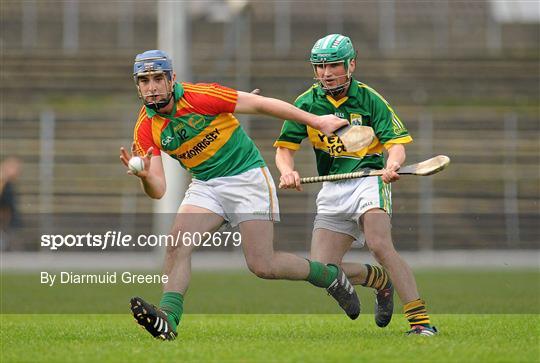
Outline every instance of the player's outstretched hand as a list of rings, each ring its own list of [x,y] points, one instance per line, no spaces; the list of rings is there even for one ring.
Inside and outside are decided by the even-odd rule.
[[[322,132],[327,136],[331,137],[335,131],[341,127],[349,124],[347,120],[338,117],[334,115],[324,115],[322,116],[318,116],[315,129],[316,128]]]
[[[300,176],[298,172],[296,171],[291,171],[280,176],[280,180],[279,187],[281,189],[295,189],[298,191],[302,191],[303,189],[300,183]]]
[[[386,167],[383,169],[384,173],[381,177],[384,183],[390,183],[396,181],[400,179],[400,175],[396,172],[400,169],[400,166],[398,162],[389,162],[391,163],[387,163]]]
[[[125,148],[123,147],[120,148],[120,159],[123,164],[128,168],[127,174],[137,176],[141,178],[147,177],[149,172],[153,151],[153,147],[150,147],[147,152],[144,156],[138,154],[135,147],[135,143],[132,143],[131,150],[131,154],[127,152]],[[137,172],[132,171],[129,167],[129,160],[134,156],[139,156],[143,160],[144,166],[144,170]]]

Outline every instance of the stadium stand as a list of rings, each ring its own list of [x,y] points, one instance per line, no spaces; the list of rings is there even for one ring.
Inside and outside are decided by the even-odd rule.
[[[416,141],[409,149],[408,161],[427,159],[426,150],[452,157],[452,167],[432,179],[433,198],[430,207],[433,214],[435,248],[538,248],[539,232],[537,224],[540,177],[539,112],[539,23],[500,23],[500,48],[488,48],[490,16],[489,4],[484,2],[447,2],[447,11],[434,18],[436,2],[395,3],[395,37],[392,49],[380,49],[380,16],[383,9],[375,2],[363,2],[360,10],[354,2],[342,2],[342,31],[352,37],[359,54],[357,77],[385,95],[408,126]],[[17,1],[2,2],[1,96],[3,105],[2,124],[2,152],[24,159],[24,169],[19,189],[22,213],[34,213],[40,209],[40,166],[39,115],[45,109],[54,109],[56,119],[55,129],[52,213],[125,213],[127,206],[135,213],[151,213],[151,201],[139,192],[138,185],[126,177],[117,157],[118,147],[129,143],[134,115],[139,106],[130,75],[133,55],[142,49],[156,48],[156,7],[154,1],[139,2],[127,12],[118,2],[111,5],[79,2],[79,49],[62,49],[62,29],[57,2],[35,2],[37,28],[33,45],[23,44],[23,6]],[[306,58],[313,41],[327,31],[326,24],[320,25],[325,9],[300,2],[291,2],[291,38],[294,43],[285,55],[274,52],[274,3],[261,1],[251,3],[251,86],[262,89],[263,94],[291,101],[310,85],[312,74]],[[224,39],[231,26],[199,14],[192,18],[190,62],[194,81],[216,81],[234,87],[237,73],[235,53]],[[279,248],[305,249],[318,186],[306,186],[306,193],[280,192],[281,210],[291,215],[276,231]],[[416,178],[405,178],[394,186],[394,232],[399,248],[418,249],[421,189],[427,185]],[[251,120],[250,131],[264,155],[276,180],[278,175],[273,163],[273,142],[281,124],[268,118]],[[520,239],[508,241],[505,190],[510,185],[515,187]],[[311,151],[307,147],[298,154],[297,166],[303,175],[313,175],[315,170]],[[423,138],[421,118],[432,119],[433,132],[430,140]],[[516,118],[516,142],[505,131],[505,120]],[[120,36],[118,19],[124,19],[132,31],[130,36]]]

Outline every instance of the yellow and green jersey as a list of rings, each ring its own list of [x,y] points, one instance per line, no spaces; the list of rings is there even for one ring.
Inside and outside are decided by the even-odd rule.
[[[205,181],[217,177],[237,175],[254,168],[265,166],[265,162],[253,142],[241,127],[239,122],[233,115],[237,100],[237,91],[217,84],[205,84],[175,83],[174,88],[174,95],[175,105],[170,115],[160,114],[145,106],[141,108],[134,131],[134,140],[136,151],[140,154],[145,154],[150,147],[154,147],[154,156],[161,150],[175,159],[197,179]]]
[[[349,120],[350,124],[368,126],[372,127],[376,136],[375,140],[367,147],[357,152],[347,152],[337,136],[327,137],[320,131],[294,121],[286,120],[283,125],[281,133],[274,146],[298,150],[303,139],[309,138],[315,152],[318,171],[319,175],[329,175],[352,172],[362,168],[383,169],[384,163],[383,148],[388,148],[393,144],[405,144],[413,141],[405,127],[386,100],[378,93],[368,86],[353,79],[346,96],[337,101],[325,93],[317,83],[296,99],[295,104],[299,108],[317,115],[333,114],[339,117]]]

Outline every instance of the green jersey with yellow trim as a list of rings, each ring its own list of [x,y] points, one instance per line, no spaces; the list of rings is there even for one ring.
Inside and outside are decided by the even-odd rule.
[[[337,136],[327,137],[320,131],[294,121],[286,120],[283,125],[280,135],[273,147],[284,147],[294,150],[298,150],[303,139],[309,138],[315,152],[318,171],[319,175],[329,175],[352,172],[362,168],[382,169],[384,165],[383,147],[388,148],[394,144],[405,144],[413,141],[404,125],[386,100],[372,88],[356,80],[352,80],[346,96],[337,101],[321,89],[319,84],[315,84],[296,99],[295,105],[308,112],[318,115],[334,114],[339,117],[349,120],[350,124],[355,125],[369,126],[373,128],[376,138],[369,146],[356,152],[347,152]]]

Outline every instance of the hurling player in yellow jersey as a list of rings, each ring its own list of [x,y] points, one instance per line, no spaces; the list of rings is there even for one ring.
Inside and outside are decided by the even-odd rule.
[[[273,251],[273,222],[280,219],[276,190],[271,176],[256,146],[243,130],[233,113],[260,114],[290,119],[320,130],[327,136],[348,122],[333,115],[318,116],[299,109],[283,101],[238,91],[216,84],[193,84],[176,81],[170,58],[161,50],[152,50],[136,56],[133,73],[139,96],[144,101],[135,126],[132,154],[144,157],[144,170],[136,173],[146,194],[152,198],[159,199],[164,195],[166,184],[161,157],[162,151],[175,159],[192,174],[193,179],[183,199],[171,231],[171,236],[213,233],[225,222],[239,226],[242,238],[242,246],[249,269],[260,278],[271,279],[306,280],[316,286],[326,288],[352,320],[360,313],[359,300],[351,284],[338,266],[309,261],[289,253]],[[152,336],[165,340],[175,339],[182,312],[184,298],[191,276],[191,255],[196,245],[181,240],[177,246],[167,246],[164,267],[168,280],[164,285],[162,298],[158,308],[138,297],[131,298],[131,309],[135,318]],[[121,147],[120,159],[127,168],[131,155]]]
[[[276,163],[281,174],[279,187],[301,190],[300,176],[294,167],[294,155],[305,137],[313,144],[319,175],[328,175],[353,172],[362,168],[385,169],[383,176],[324,183],[317,197],[317,213],[314,224],[311,252],[311,258],[316,261],[340,265],[354,284],[359,284],[376,289],[375,318],[377,326],[384,327],[389,324],[393,310],[393,293],[395,288],[404,306],[404,312],[410,324],[408,334],[433,335],[438,331],[431,325],[424,301],[420,299],[412,271],[394,248],[391,235],[391,193],[389,184],[398,180],[399,176],[396,172],[404,162],[406,157],[404,144],[413,141],[407,130],[384,98],[368,86],[354,79],[352,75],[356,66],[356,53],[349,38],[339,34],[331,34],[318,40],[313,46],[310,59],[318,82],[296,99],[295,106],[316,114],[334,114],[347,119],[354,125],[371,126],[377,138],[367,147],[357,152],[347,152],[337,137],[325,135],[307,125],[286,119],[277,142]],[[384,268],[367,264],[343,263],[342,259],[355,240],[364,241],[375,258]],[[383,153],[384,149],[388,156],[385,164]]]

